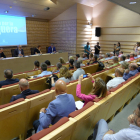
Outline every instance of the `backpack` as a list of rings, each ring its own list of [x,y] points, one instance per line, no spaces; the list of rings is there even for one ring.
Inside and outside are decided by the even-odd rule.
[[[52,85],[51,82],[51,78],[54,78],[54,82],[56,82],[58,80],[58,76],[54,74],[53,73],[51,77],[47,77],[47,79],[46,83],[48,84],[48,88],[51,89]]]

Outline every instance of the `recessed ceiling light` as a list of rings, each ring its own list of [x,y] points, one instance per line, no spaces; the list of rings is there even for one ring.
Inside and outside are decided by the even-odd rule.
[[[6,15],[9,11],[5,11]]]
[[[136,4],[138,2],[131,2],[128,4]]]

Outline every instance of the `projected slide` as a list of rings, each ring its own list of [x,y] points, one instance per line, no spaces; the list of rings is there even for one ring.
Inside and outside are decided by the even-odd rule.
[[[26,26],[26,21],[25,17],[20,17],[8,16],[0,15],[0,46],[10,46],[23,45],[27,45],[27,41]]]

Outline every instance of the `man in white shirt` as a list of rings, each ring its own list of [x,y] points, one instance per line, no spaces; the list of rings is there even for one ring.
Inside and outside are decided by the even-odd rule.
[[[123,79],[123,75],[124,71],[122,68],[116,68],[115,73],[115,78],[114,78],[107,83],[107,90],[111,90],[109,89],[114,88],[116,87],[120,84],[126,80]]]
[[[128,62],[130,61],[130,55],[128,55],[130,54],[126,55],[126,57],[125,61]]]
[[[74,70],[75,68],[76,70],[73,74],[74,81],[75,80],[77,80],[78,79],[80,75],[85,74],[85,71],[81,68],[80,67],[80,62],[75,62],[74,66]]]
[[[136,110],[133,113],[133,114],[128,117],[128,122],[129,120],[130,127],[128,128],[123,129],[116,133],[115,134],[113,130],[109,130],[108,127],[108,126],[105,120],[101,119],[96,125],[94,129],[93,138],[93,140],[121,140],[140,140],[140,103],[139,103]]]

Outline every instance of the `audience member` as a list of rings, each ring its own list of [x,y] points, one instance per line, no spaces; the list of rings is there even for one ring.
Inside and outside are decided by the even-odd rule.
[[[100,61],[105,61],[105,55],[103,53],[100,57]]]
[[[120,62],[118,63],[122,64],[125,60],[127,58],[123,55],[121,55],[120,58]]]
[[[96,55],[94,55],[93,60],[94,61],[90,64],[98,63],[97,59],[98,59]]]
[[[87,60],[88,59],[88,55],[89,54],[85,53],[83,59],[83,60]]]
[[[77,70],[73,73],[73,76],[74,80],[77,80],[81,74],[85,74],[85,71],[81,68],[80,67],[80,62],[75,62],[74,64],[74,68]]]
[[[134,59],[135,59],[139,58],[137,57],[137,53],[135,51],[134,55]]]
[[[52,72],[48,71],[47,70],[47,65],[44,63],[42,63],[41,66],[41,74],[40,74],[36,77],[43,77],[43,76],[52,74]]]
[[[75,60],[71,59],[69,61],[69,70],[74,69],[74,64],[73,66],[74,61]]]
[[[131,61],[134,60],[134,53],[132,51],[130,54],[130,59]]]
[[[130,55],[128,53],[126,56],[126,60],[124,61],[129,62],[130,60]]]
[[[113,59],[114,55],[114,53],[112,52],[110,52],[110,59]]]
[[[79,54],[76,54],[76,62],[80,56]]]
[[[69,56],[69,60],[72,59],[74,60],[74,57],[73,56]]]
[[[56,65],[56,69],[53,69],[52,73],[58,73],[60,69],[62,66],[62,65],[59,61]]]
[[[105,60],[109,60],[110,58],[110,54],[108,53],[106,53],[105,58]]]
[[[60,56],[59,61],[61,64],[66,64],[66,62],[65,62],[63,57],[61,57]]]
[[[68,115],[76,110],[75,103],[75,101],[73,95],[69,94],[66,93],[66,83],[62,80],[58,80],[55,85],[56,99],[51,102],[50,101],[50,105],[49,103],[47,110],[46,108],[42,108],[39,113],[40,113],[39,118],[39,120],[37,120],[33,123],[34,129],[35,127],[35,132],[38,132],[44,129],[49,127],[50,124],[54,125],[57,122],[62,118],[64,117],[68,117]]]
[[[77,61],[78,62],[80,62],[80,67],[85,66],[85,64],[83,64],[83,58],[79,57]]]
[[[0,58],[6,58],[6,57],[3,51],[3,48],[0,48]]]
[[[122,68],[116,68],[115,73],[115,78],[114,78],[107,83],[107,90],[111,90],[109,89],[114,88],[116,87],[120,84],[126,80],[123,79],[123,75],[124,71]]]
[[[88,65],[93,63],[93,55],[94,54],[90,53],[89,58],[89,60],[87,64]]]
[[[121,57],[123,55],[123,51],[119,51],[119,56],[117,57]]]
[[[38,93],[40,92],[37,90],[30,90],[29,88],[29,84],[27,80],[25,79],[21,79],[19,82],[19,89],[20,87],[21,94],[15,95],[13,95],[10,101],[11,102],[12,102],[20,98],[24,98],[25,100],[26,96]]]
[[[131,63],[130,65],[129,63],[129,69],[126,69],[124,75],[123,76],[124,80],[126,80],[131,77],[138,73],[137,67],[135,63]]]
[[[34,54],[42,54],[41,50],[41,46],[39,45],[38,47],[34,49]]]
[[[114,56],[113,61],[113,65],[110,66],[110,68],[114,66],[120,65],[119,64],[118,57]]]
[[[137,42],[134,46],[133,50],[134,48],[134,52],[137,52],[140,47],[139,42]]]
[[[129,63],[125,61],[122,63],[121,62],[121,66],[124,70],[127,69],[128,69]]]
[[[74,80],[72,76],[72,74],[68,69],[67,67],[63,66],[60,68],[60,73],[59,80],[62,80],[66,82],[67,83],[68,83],[73,80]],[[54,78],[52,77],[51,79],[52,87],[56,86],[55,85]]]
[[[93,101],[93,99],[98,98],[105,97],[107,93],[107,90],[105,82],[100,78],[98,78],[94,79],[91,74],[88,73],[88,76],[91,80],[93,84],[93,90],[87,95],[81,93],[81,83],[83,79],[83,75],[79,76],[79,79],[78,84],[76,90],[76,96],[82,100],[84,101],[84,107],[89,101]]]
[[[4,70],[4,77],[7,79],[3,81],[0,81],[0,88],[5,85],[13,84],[19,82],[19,79],[12,79],[13,75],[13,71],[9,69],[5,69],[7,70]]]
[[[133,114],[128,117],[129,125],[130,123],[129,128],[127,128],[123,129],[116,133],[114,133],[114,131],[108,128],[108,126],[107,122],[103,119],[100,120],[95,126],[93,134],[93,140],[139,140],[140,138],[140,103],[139,103],[136,110],[133,113]]]
[[[34,69],[32,70],[39,70],[40,66],[40,62],[39,61],[35,61],[34,64]]]
[[[48,52],[46,53],[56,53],[56,49],[52,43],[51,46],[48,48]]]
[[[47,67],[51,67],[51,62],[48,60],[46,60],[45,63],[47,66]]]
[[[18,49],[15,49],[14,53],[14,57],[23,57],[24,56],[24,52],[21,45],[20,45],[16,48]]]
[[[137,57],[140,58],[140,51],[137,52]]]

